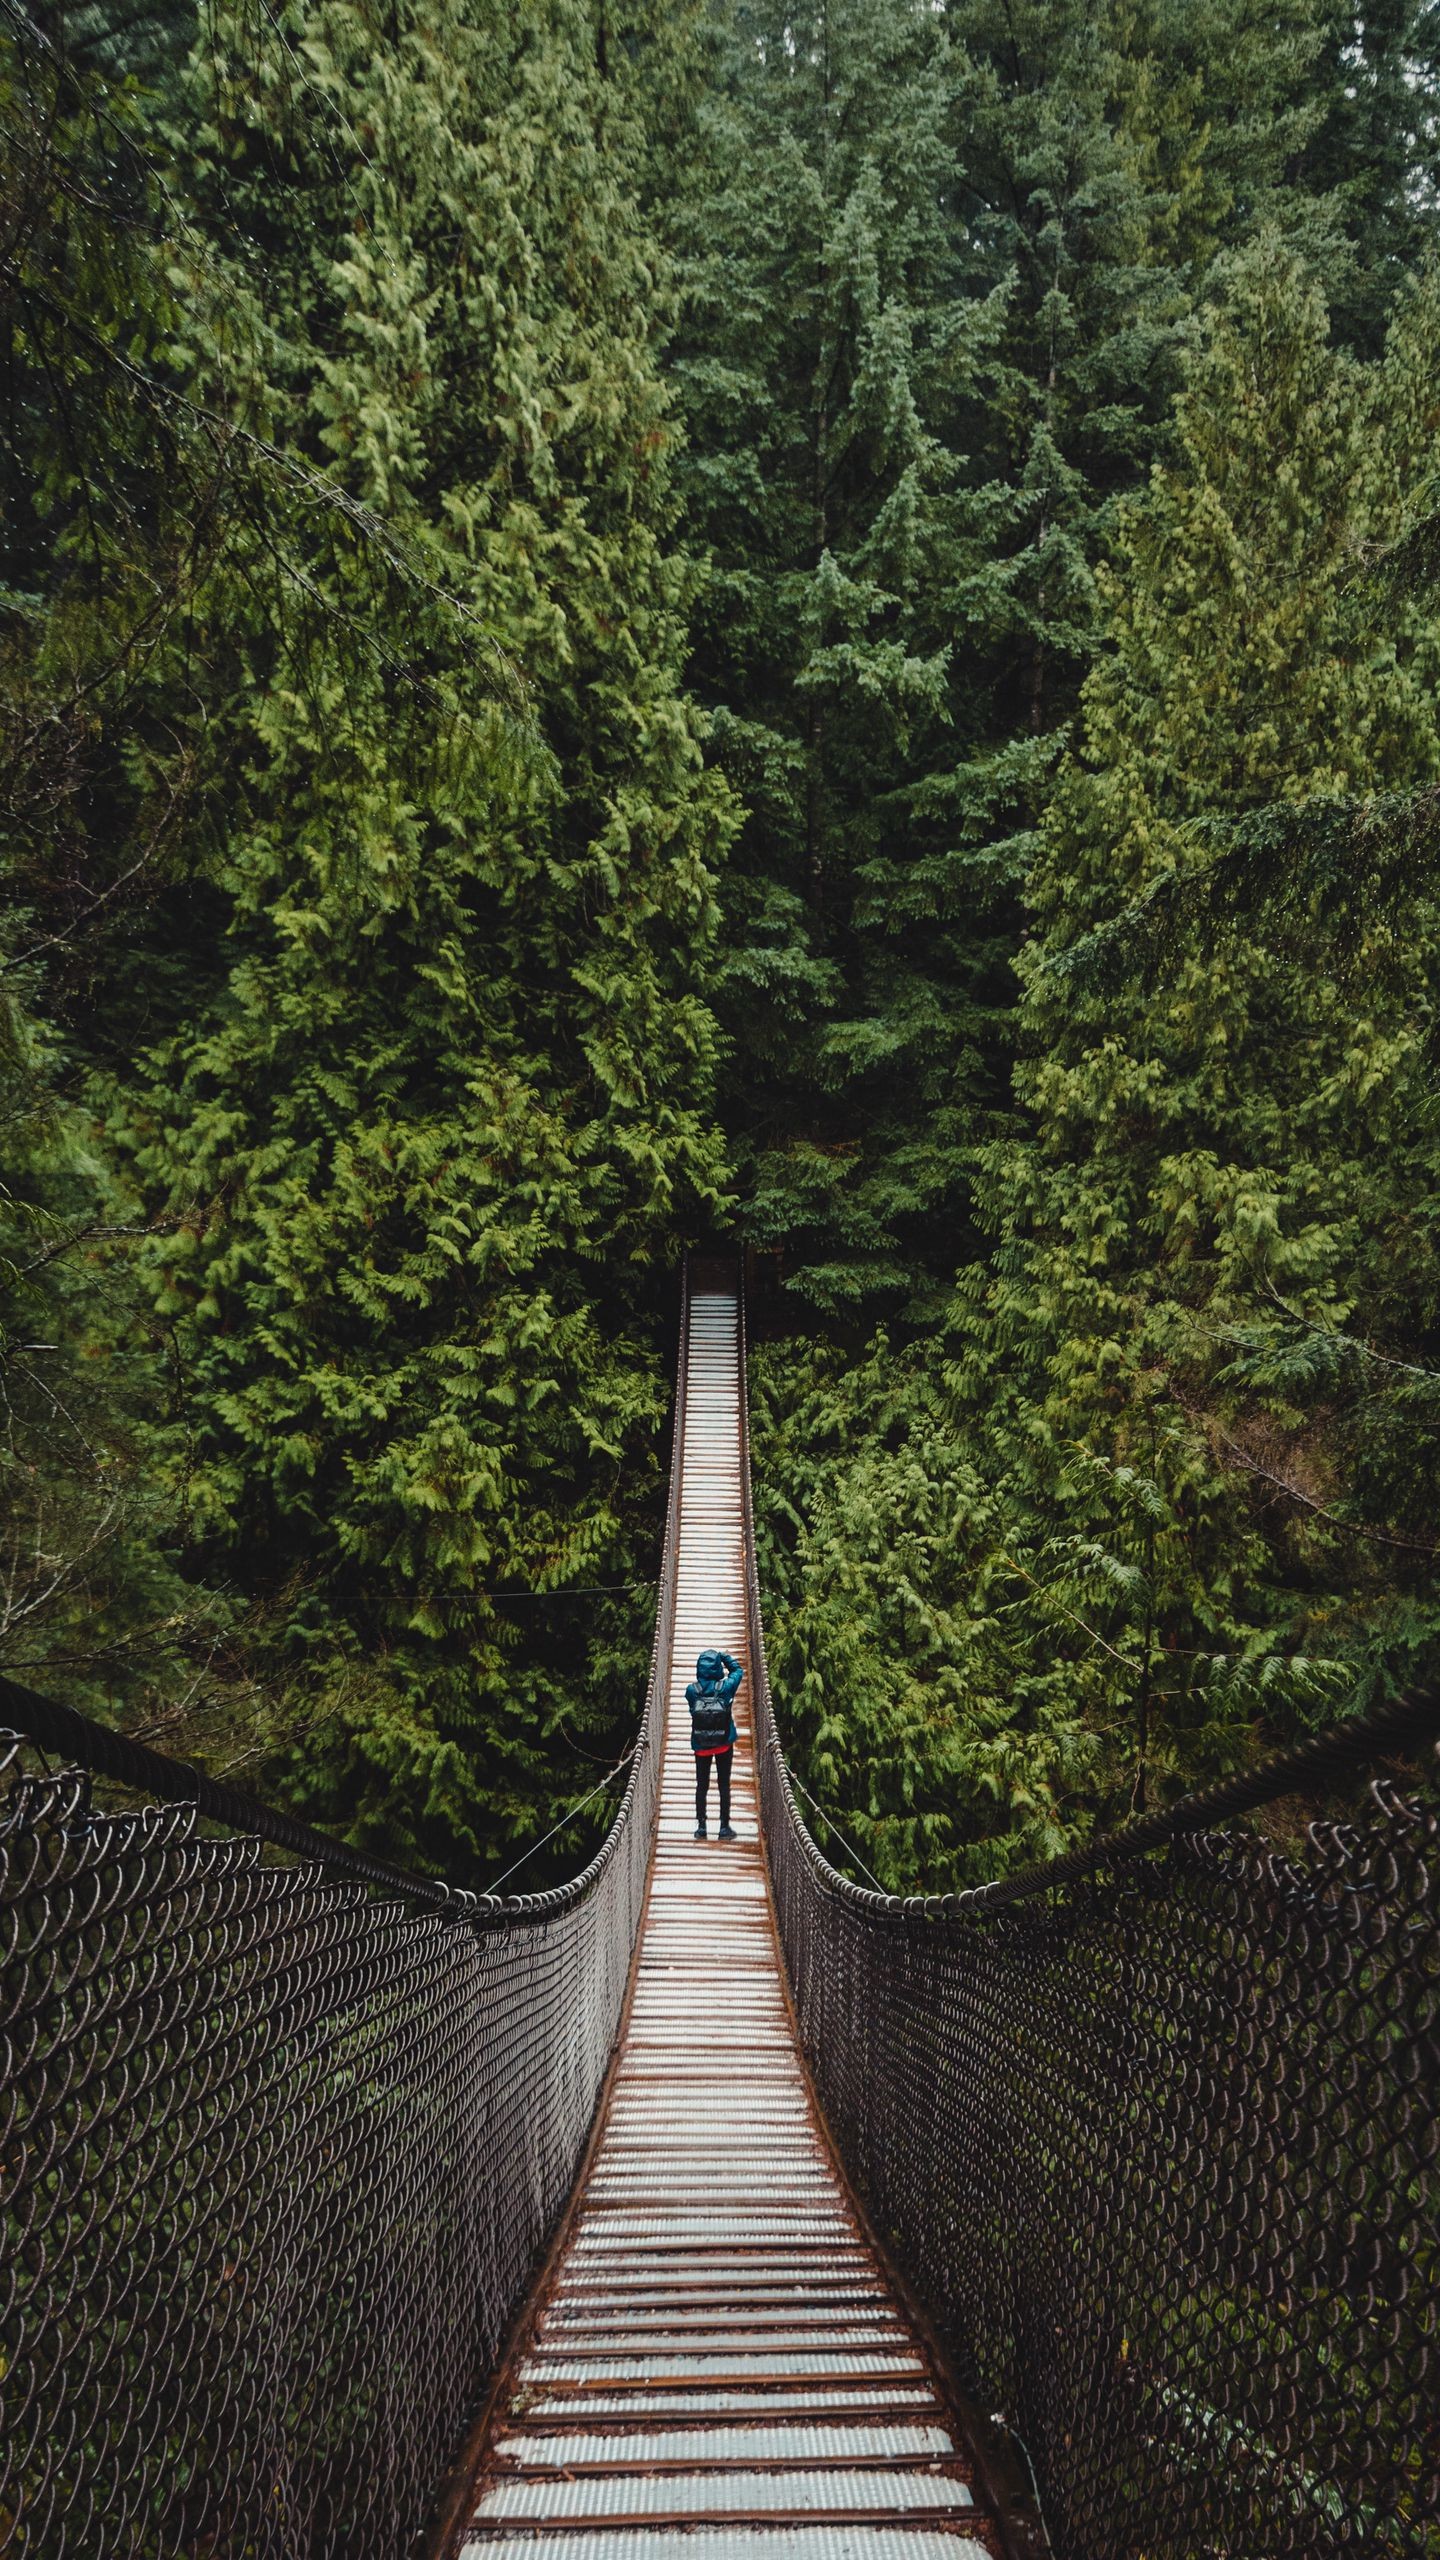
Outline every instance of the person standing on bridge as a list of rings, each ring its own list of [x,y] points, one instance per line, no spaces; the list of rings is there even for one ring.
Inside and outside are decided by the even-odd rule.
[[[744,1677],[743,1666],[723,1651],[709,1649],[698,1656],[696,1680],[687,1686],[686,1697],[691,1719],[691,1738],[696,1770],[696,1840],[707,1838],[707,1807],[712,1761],[717,1776],[720,1814],[718,1839],[731,1841],[735,1836],[730,1824],[730,1793],[734,1743],[738,1735],[731,1707]]]

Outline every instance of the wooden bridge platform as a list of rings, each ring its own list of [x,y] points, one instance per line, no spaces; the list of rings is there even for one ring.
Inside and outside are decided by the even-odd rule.
[[[587,2173],[541,2301],[512,2361],[458,2548],[464,2560],[990,2560],[1000,2546],[924,2349],[857,2220],[816,2113],[785,1995],[758,1822],[747,1691],[738,1698],[732,1844],[718,1842],[714,1785],[707,1842],[694,1841],[694,1773],[684,1692],[700,1650],[715,1645],[746,1661],[738,1312],[733,1294],[709,1289],[690,1300],[676,1610],[657,1838],[630,2008]]]

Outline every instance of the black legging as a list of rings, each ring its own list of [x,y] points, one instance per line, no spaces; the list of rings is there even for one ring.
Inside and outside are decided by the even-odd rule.
[[[712,1762],[718,1779],[720,1821],[722,1828],[730,1823],[730,1791],[733,1760],[733,1746],[729,1746],[714,1755],[696,1756],[696,1809],[697,1823],[705,1822]]]

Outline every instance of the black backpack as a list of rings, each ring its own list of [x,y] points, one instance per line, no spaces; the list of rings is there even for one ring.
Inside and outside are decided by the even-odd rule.
[[[712,1750],[726,1747],[730,1741],[731,1703],[717,1693],[692,1685],[687,1694],[691,1720],[691,1749]]]

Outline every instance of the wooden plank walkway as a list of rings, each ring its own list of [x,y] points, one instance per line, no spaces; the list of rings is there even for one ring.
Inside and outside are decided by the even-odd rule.
[[[690,1302],[676,1618],[658,1832],[632,2005],[591,2163],[551,2284],[510,2374],[460,2544],[465,2560],[989,2560],[999,2547],[917,2337],[858,2227],[815,2113],[784,1994],[757,1816],[746,1692],[738,1700],[732,1844],[719,1843],[713,1785],[708,1842],[694,1841],[694,1776],[684,1692],[699,1650],[716,1645],[746,1660],[737,1305],[732,1294],[707,1290]]]

